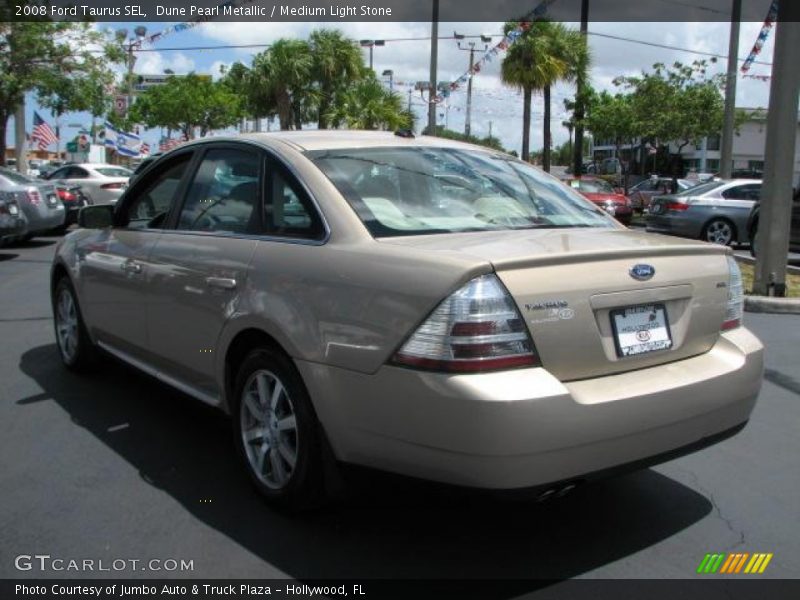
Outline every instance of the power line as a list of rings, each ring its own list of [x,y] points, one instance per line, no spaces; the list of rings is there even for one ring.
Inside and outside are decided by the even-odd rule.
[[[629,38],[602,33],[589,31],[589,35],[611,39],[665,49],[685,52],[722,59],[728,59],[727,55],[723,55],[709,52],[656,43],[647,41]],[[754,61],[755,63],[772,67],[772,63],[761,61]],[[737,59],[744,62],[744,58]]]

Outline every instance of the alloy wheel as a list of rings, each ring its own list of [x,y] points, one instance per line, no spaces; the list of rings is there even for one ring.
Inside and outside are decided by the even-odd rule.
[[[706,240],[713,243],[723,245],[729,245],[733,238],[733,231],[730,224],[721,220],[714,220],[706,228]]]
[[[78,349],[78,320],[77,311],[74,299],[69,289],[65,288],[60,291],[58,296],[56,308],[56,328],[60,351],[65,362],[70,363],[75,360]]]
[[[295,411],[291,398],[284,384],[273,372],[261,369],[251,374],[243,389],[240,405],[240,420],[242,441],[251,470],[262,483],[272,489],[278,490],[284,488],[289,482],[294,472],[298,457],[298,432]]]

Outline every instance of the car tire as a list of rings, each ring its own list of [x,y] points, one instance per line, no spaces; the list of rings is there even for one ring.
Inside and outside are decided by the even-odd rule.
[[[324,500],[324,474],[322,454],[322,432],[305,386],[291,359],[277,349],[266,347],[251,352],[242,363],[235,380],[231,414],[235,445],[251,480],[261,495],[273,506],[292,511],[304,510],[319,506]]]
[[[758,238],[758,221],[754,225],[750,234],[750,252],[752,257],[757,257],[758,249],[757,250]]]
[[[52,299],[56,342],[62,362],[68,369],[78,372],[85,372],[91,370],[97,364],[98,351],[88,334],[78,303],[77,296],[71,283],[67,276],[63,276],[56,284]]]
[[[716,218],[708,222],[704,227],[701,234],[701,239],[708,242],[728,246],[736,241],[736,235],[735,226],[728,219]]]

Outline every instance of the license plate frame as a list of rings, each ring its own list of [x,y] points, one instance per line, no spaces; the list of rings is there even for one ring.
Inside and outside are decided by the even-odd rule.
[[[665,303],[648,303],[618,308],[610,311],[609,316],[613,333],[616,351],[619,358],[631,358],[671,349],[674,345]]]

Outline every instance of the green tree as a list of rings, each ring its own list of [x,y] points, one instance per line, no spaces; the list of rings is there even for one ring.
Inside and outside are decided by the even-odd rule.
[[[365,67],[360,49],[354,44],[353,40],[347,39],[339,30],[321,29],[312,32],[310,36],[309,47],[312,58],[312,76],[316,83],[318,94],[317,108],[319,129],[326,129],[328,125],[327,115],[331,112],[332,107],[336,105],[340,97],[354,81],[361,79],[365,76]]]
[[[385,88],[372,72],[353,84],[339,95],[336,105],[329,110],[326,116],[326,121],[335,127],[344,125],[351,129],[389,129],[410,128],[413,124],[407,111],[404,109],[402,99]]]
[[[635,138],[637,138],[641,129],[635,118],[636,112],[633,107],[633,97],[629,94],[614,94],[604,91],[599,94],[594,94],[586,104],[586,110],[584,124],[595,138],[612,140],[615,146],[615,155],[620,158],[621,152],[621,146],[626,142],[633,144]],[[626,167],[623,174],[625,178],[625,186],[627,190],[627,178],[629,174],[629,167]]]
[[[722,92],[724,84],[724,74],[708,75],[708,66],[711,61],[699,60],[687,65],[677,62],[668,67],[661,63],[653,64],[653,70],[637,76],[620,77],[615,80],[615,84],[630,94],[630,118],[633,122],[636,135],[658,146],[672,141],[678,144],[678,156],[686,145],[699,143],[703,137],[719,134],[722,128],[724,109],[724,100]]]
[[[110,63],[122,60],[121,51],[108,36],[92,29],[88,23],[51,22],[46,20],[20,22],[0,21],[0,165],[5,165],[6,135],[8,121],[16,107],[22,103],[27,92],[35,90],[45,105],[62,112],[74,110],[100,110],[102,85],[111,81]],[[90,96],[84,96],[88,89]]]
[[[544,142],[543,161],[545,168],[549,171],[551,134],[550,123],[550,88],[560,80],[574,80],[580,73],[584,73],[588,68],[590,57],[583,38],[577,31],[569,29],[561,23],[546,21],[536,21],[530,25],[510,48],[501,66],[501,74],[503,82],[523,91],[523,132],[521,156],[523,160],[529,160],[531,104],[533,91],[542,91],[544,95],[544,115],[543,132]],[[518,23],[509,21],[504,28],[506,33],[517,27]]]
[[[317,104],[317,98],[312,86],[313,59],[308,41],[289,39],[279,39],[267,50],[255,56],[250,70],[248,92],[248,104],[255,108],[258,114],[277,114],[281,129],[301,129],[303,122],[307,122]]]
[[[204,138],[211,130],[224,128],[236,124],[242,114],[242,98],[220,82],[214,82],[209,78],[190,73],[184,76],[175,76],[168,78],[165,84],[149,88],[138,97],[130,112],[130,119],[144,124],[149,127],[164,127],[182,131],[188,140],[193,138],[195,129],[199,129],[200,136]]]

